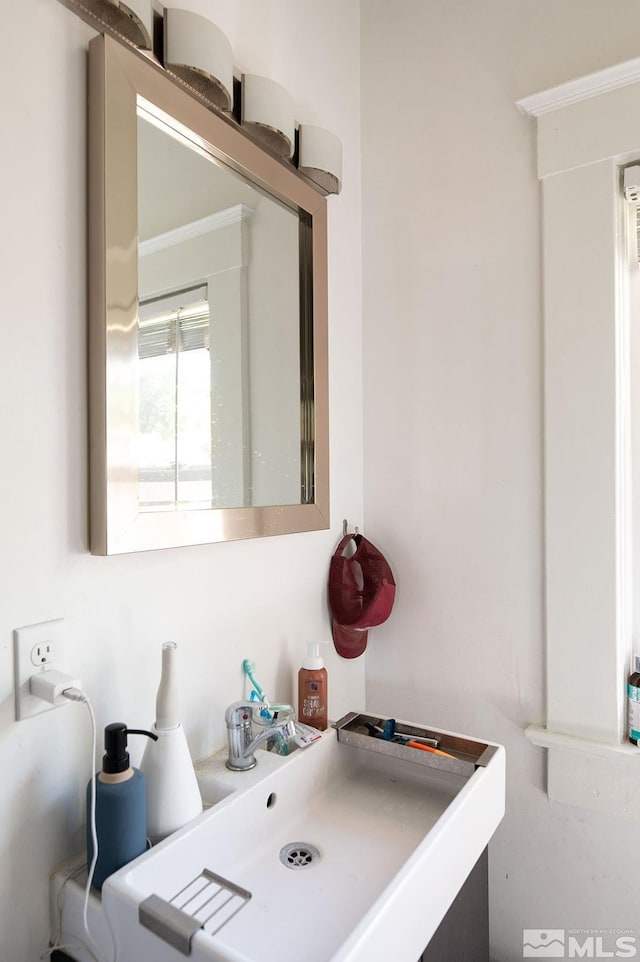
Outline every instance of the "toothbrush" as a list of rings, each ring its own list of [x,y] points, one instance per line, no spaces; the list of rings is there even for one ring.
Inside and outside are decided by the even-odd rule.
[[[404,736],[395,732],[395,719],[388,719],[385,723],[381,733],[377,736],[387,741],[392,741],[416,749],[434,754],[443,757],[456,760],[456,756],[450,754],[439,749],[414,740],[408,736]],[[370,726],[374,728],[380,733],[378,726]]]
[[[260,711],[261,717],[269,719],[273,718],[273,714],[270,710],[270,706],[263,689],[257,681],[254,675],[256,667],[255,663],[248,659],[244,659],[242,666],[245,673],[251,682],[254,688],[250,696],[251,701],[260,701],[264,706]]]
[[[273,714],[267,701],[263,701],[255,690],[252,690],[250,694],[250,701],[262,706],[259,713],[262,718],[269,719],[273,719]]]
[[[388,741],[393,741],[406,744],[409,740],[422,746],[428,746],[437,750],[440,746],[440,741],[434,737],[407,735],[395,732],[395,728],[390,728],[388,723],[394,720],[390,720],[385,723],[385,728],[366,722],[365,726],[372,736],[381,738]]]
[[[272,707],[267,699],[264,691],[257,681],[254,675],[256,667],[255,663],[248,659],[244,659],[242,668],[254,687],[250,694],[250,701],[262,706],[259,713],[261,717],[267,721],[273,721],[277,716],[279,710],[283,710],[286,706],[277,705]],[[289,754],[289,749],[287,740],[281,732],[277,731],[272,734],[279,746],[280,754],[285,756]]]
[[[401,744],[404,744],[408,747],[428,752],[443,757],[455,760],[455,756],[441,750],[430,747],[432,746],[425,745],[415,741],[407,740],[402,739]]]
[[[321,732],[298,721],[295,717],[292,706],[286,705],[270,705],[263,690],[257,681],[254,674],[256,667],[255,663],[248,659],[244,659],[242,666],[245,673],[251,682],[254,688],[250,696],[250,700],[262,703],[264,707],[260,711],[261,718],[274,719],[280,711],[290,711],[293,715],[295,731],[295,742],[301,748],[307,747],[321,738]]]
[[[263,690],[255,678],[254,673],[256,669],[255,662],[248,659],[244,659],[242,665],[244,671],[251,682],[260,700],[265,703],[268,701]]]

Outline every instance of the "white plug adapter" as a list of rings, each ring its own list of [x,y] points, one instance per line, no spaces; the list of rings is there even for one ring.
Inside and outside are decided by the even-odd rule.
[[[34,673],[30,679],[30,693],[52,705],[62,705],[68,701],[62,693],[68,688],[81,689],[82,685],[80,679],[55,669],[49,669]]]

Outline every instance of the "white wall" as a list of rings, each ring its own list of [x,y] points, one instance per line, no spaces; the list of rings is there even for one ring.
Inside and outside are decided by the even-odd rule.
[[[363,291],[366,532],[388,552],[398,578],[397,603],[390,622],[372,632],[367,654],[367,702],[370,708],[504,742],[508,752],[508,813],[490,848],[492,955],[501,962],[522,958],[522,927],[637,929],[638,886],[628,867],[633,824],[548,801],[544,789],[544,754],[527,743],[522,729],[544,718],[544,634],[540,212],[533,122],[517,114],[515,99],[637,55],[640,8],[630,0],[620,0],[615,9],[599,0],[486,0],[482,5],[465,0],[407,0],[401,5],[371,0],[362,4]]]
[[[0,113],[3,119],[2,180],[2,350],[0,354],[2,465],[0,584],[0,957],[3,962],[36,962],[48,941],[47,874],[82,841],[82,795],[89,772],[89,730],[83,707],[77,704],[19,723],[13,722],[12,629],[61,615],[66,621],[67,667],[80,675],[95,704],[100,726],[117,719],[138,727],[152,722],[162,640],[174,639],[180,646],[184,720],[193,754],[200,757],[223,744],[223,708],[243,693],[242,658],[255,659],[263,686],[281,700],[293,697],[292,672],[298,668],[306,639],[330,637],[324,591],[329,559],[346,516],[356,525],[362,518],[362,449],[360,291],[359,19],[357,0],[329,0],[321,5],[287,0],[203,0],[188,5],[208,15],[229,35],[238,68],[268,75],[284,83],[296,97],[298,119],[334,129],[345,145],[344,191],[329,202],[332,531],[108,558],[88,554],[86,363],[86,44],[92,32],[54,0],[23,0],[4,11],[5,52],[1,62]],[[335,716],[364,703],[363,665],[329,656],[330,711]],[[139,761],[142,747],[132,738],[132,760]]]

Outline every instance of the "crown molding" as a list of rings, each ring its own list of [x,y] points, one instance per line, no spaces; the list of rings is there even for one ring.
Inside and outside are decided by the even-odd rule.
[[[211,232],[235,223],[249,221],[255,209],[241,203],[209,215],[143,241],[139,243],[139,256],[145,256],[176,245],[188,240]]]
[[[535,117],[612,91],[640,81],[640,58],[635,58],[617,65],[607,68],[528,96],[516,101],[517,108],[523,114]]]

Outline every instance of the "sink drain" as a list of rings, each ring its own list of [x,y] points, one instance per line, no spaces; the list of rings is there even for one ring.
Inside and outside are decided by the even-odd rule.
[[[320,853],[316,847],[306,842],[294,842],[286,845],[282,848],[279,854],[280,860],[285,867],[294,870],[298,870],[311,867],[320,860]]]

